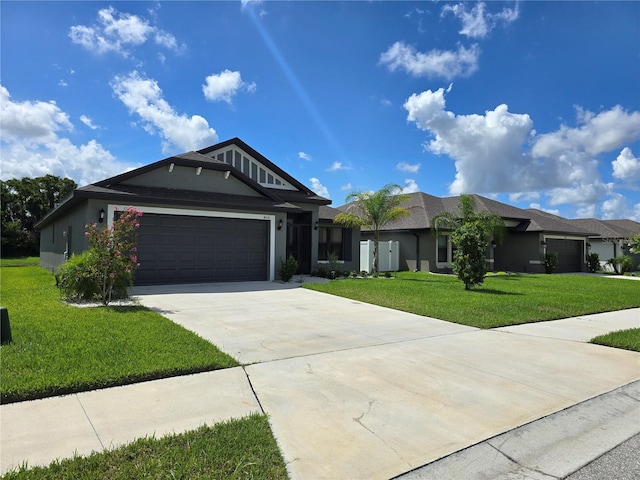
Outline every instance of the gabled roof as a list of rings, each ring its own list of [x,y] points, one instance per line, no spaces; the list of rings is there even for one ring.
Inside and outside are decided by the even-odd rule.
[[[592,237],[613,238],[617,238],[621,239],[625,238],[629,238],[640,233],[640,223],[630,220],[625,219],[611,220],[603,220],[592,218],[585,219],[576,219],[570,220],[570,222],[593,233]]]
[[[40,228],[71,208],[88,199],[95,199],[123,203],[154,203],[167,205],[192,206],[211,208],[223,208],[279,212],[293,212],[301,209],[293,203],[309,203],[327,206],[332,201],[316,194],[238,138],[234,138],[199,151],[194,151],[172,156],[77,189],[70,194],[57,206],[36,223],[36,228]],[[257,192],[259,196],[236,195],[211,192],[194,191],[186,189],[160,188],[127,184],[127,181],[152,171],[164,168],[173,168],[172,166],[190,167],[225,172]],[[243,173],[234,166],[210,157],[204,154],[233,144],[245,151],[268,168],[284,178],[298,190],[284,190],[265,187]]]
[[[571,224],[569,220],[534,209],[522,209],[478,195],[473,194],[476,212],[488,211],[497,215],[518,225],[511,229],[516,232],[540,232],[570,234],[586,236],[590,233],[579,226]],[[461,214],[459,206],[460,197],[448,197],[442,198],[420,192],[407,194],[407,200],[402,206],[409,210],[409,215],[389,223],[383,227],[383,231],[416,230],[431,229],[433,218],[444,212],[457,216]],[[357,204],[348,204],[337,208],[341,211],[347,211],[358,208]]]
[[[276,165],[263,155],[254,149],[239,138],[237,137],[231,139],[200,150],[197,153],[204,155],[214,151],[222,149],[229,146],[234,145],[243,150],[255,159],[274,172],[283,178],[298,189],[298,192],[277,189],[277,194],[279,197],[286,198],[292,201],[308,202],[329,205],[331,201],[318,195],[303,184]]]
[[[588,236],[591,232],[581,227],[571,223],[571,221],[562,217],[536,209],[527,209],[523,211],[529,213],[530,223],[527,227],[526,231],[531,232],[543,232],[552,233],[573,234],[583,236]]]

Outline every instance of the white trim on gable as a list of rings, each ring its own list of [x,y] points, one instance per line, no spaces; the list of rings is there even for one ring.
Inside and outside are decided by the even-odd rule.
[[[231,165],[262,186],[267,188],[284,190],[297,191],[298,189],[290,184],[277,174],[240,148],[234,145],[231,145],[208,153],[205,155],[222,162]]]

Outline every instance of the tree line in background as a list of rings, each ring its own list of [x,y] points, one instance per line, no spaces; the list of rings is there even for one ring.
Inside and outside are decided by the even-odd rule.
[[[34,227],[35,223],[42,218],[50,210],[77,187],[76,183],[70,179],[47,174],[41,177],[32,178],[12,179],[5,181],[0,181],[1,235],[1,257],[39,256],[39,242],[40,234]]]

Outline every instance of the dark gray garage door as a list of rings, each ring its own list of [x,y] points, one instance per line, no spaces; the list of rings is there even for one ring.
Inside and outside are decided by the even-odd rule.
[[[178,283],[268,280],[268,221],[150,214],[144,214],[141,219],[138,235],[138,255],[141,266],[136,273],[135,284],[140,285]]]
[[[558,252],[558,264],[555,272],[559,273],[570,272],[578,272],[582,271],[582,254],[583,242],[578,240],[547,239],[547,243],[546,252]]]

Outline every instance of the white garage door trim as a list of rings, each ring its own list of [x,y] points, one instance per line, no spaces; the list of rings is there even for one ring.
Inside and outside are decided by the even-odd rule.
[[[269,263],[269,281],[275,281],[275,242],[276,228],[275,215],[271,215],[244,213],[234,212],[198,210],[133,205],[136,210],[140,210],[144,213],[184,216],[193,216],[259,220],[265,220],[270,222]],[[107,225],[111,227],[114,219],[116,210],[121,211],[125,210],[132,205],[116,205],[108,204]]]

